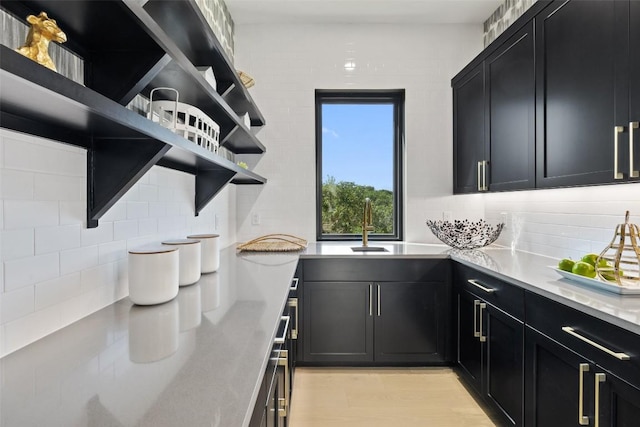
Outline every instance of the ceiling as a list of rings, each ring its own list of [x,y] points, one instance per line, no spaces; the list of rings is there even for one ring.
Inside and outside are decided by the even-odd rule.
[[[227,5],[236,24],[265,23],[313,23],[317,24],[346,23],[438,24],[478,24],[484,22],[501,4],[503,0],[224,0]]]

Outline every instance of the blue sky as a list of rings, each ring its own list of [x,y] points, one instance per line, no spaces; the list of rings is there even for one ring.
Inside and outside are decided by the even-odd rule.
[[[393,190],[393,104],[324,104],[322,108],[323,162],[323,181],[329,176],[334,176],[337,182],[348,181],[363,185],[370,185],[378,189]]]

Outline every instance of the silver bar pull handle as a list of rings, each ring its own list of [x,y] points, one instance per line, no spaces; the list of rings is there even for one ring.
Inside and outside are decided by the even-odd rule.
[[[579,366],[579,396],[578,421],[580,425],[589,425],[589,421],[588,417],[584,415],[584,374],[589,371],[589,364],[585,363],[581,363]]]
[[[478,161],[477,168],[477,185],[478,191],[482,191],[483,188],[482,183],[482,161]]]
[[[380,284],[377,284],[377,315],[378,317],[381,316],[381,288]]]
[[[624,353],[620,352],[615,352],[577,333],[574,328],[568,326],[564,326],[561,330],[600,350],[620,360],[629,360],[630,356]]]
[[[479,324],[479,334],[480,342],[486,342],[487,337],[483,334],[483,312],[486,308],[486,303],[480,303]]]
[[[640,173],[638,170],[634,170],[634,129],[638,129],[640,126],[640,122],[636,121],[635,122],[631,121],[633,122],[629,122],[629,154],[630,168],[629,173],[631,178],[636,178],[640,177]]]
[[[487,178],[487,166],[488,162],[485,160],[483,160],[483,191],[488,191]]]
[[[278,344],[282,344],[285,343],[289,327],[290,317],[291,316],[281,316],[281,321],[285,321],[285,325],[282,336],[278,336],[274,339],[274,343]]]
[[[294,312],[294,325],[291,331],[291,338],[293,339],[297,339],[298,337],[299,314],[298,305],[298,299],[296,298],[290,298],[288,302],[289,307],[293,308]]]
[[[606,375],[603,373],[595,373],[595,401],[594,422],[594,426],[599,427],[600,409],[600,384],[606,381]]]
[[[615,126],[614,129],[614,179],[623,179],[623,174],[619,170],[619,154],[618,139],[619,141],[618,135],[624,131],[624,126]]]
[[[477,280],[473,279],[469,279],[466,281],[471,284],[487,293],[491,293],[495,292],[495,289],[486,287],[477,282]]]
[[[290,288],[290,290],[294,290],[294,291],[298,289],[299,279],[300,278],[293,278]]]
[[[474,329],[474,337],[480,337],[480,332],[478,331],[477,324],[477,315],[478,317],[477,308],[478,308],[480,304],[480,300],[474,300],[474,311],[473,315]]]
[[[373,316],[373,288],[372,284],[369,284],[369,316]]]

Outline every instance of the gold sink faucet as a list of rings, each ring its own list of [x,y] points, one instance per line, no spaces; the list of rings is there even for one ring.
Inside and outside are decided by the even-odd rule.
[[[367,248],[368,244],[368,232],[374,230],[373,224],[372,210],[371,201],[369,198],[365,198],[362,227],[362,246]]]

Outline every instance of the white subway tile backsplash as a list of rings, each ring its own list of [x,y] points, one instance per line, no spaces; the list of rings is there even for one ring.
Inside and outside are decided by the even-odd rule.
[[[36,228],[35,231],[35,250],[36,254],[40,254],[52,252],[57,252],[68,249],[79,248],[81,244],[81,225],[77,224],[76,225]]]
[[[126,221],[117,221],[113,223],[114,233],[114,240],[124,240],[136,237],[138,236],[138,221],[134,220],[130,220]]]
[[[145,201],[158,201],[159,191],[159,187],[156,185],[140,184],[139,191],[140,200]]]
[[[86,229],[86,155],[84,150],[31,136],[0,129],[0,260],[0,350],[0,357],[128,295],[127,247],[156,242],[166,238],[182,237],[192,231],[187,227],[194,221],[192,204],[195,186],[193,176],[163,168],[154,167],[119,201],[99,221],[99,228]],[[235,242],[235,220],[228,220],[227,216],[235,217],[235,188],[223,190],[206,209],[224,212],[220,233],[224,238],[221,243]],[[167,202],[172,205],[172,218],[165,223],[170,232],[162,234],[158,233],[158,218],[167,216]],[[197,223],[203,230],[212,231],[214,226],[214,216],[203,214]],[[167,201],[159,201],[161,192]],[[7,149],[4,141],[10,139]]]
[[[142,236],[155,235],[158,231],[158,218],[149,218],[147,219],[141,219],[139,222],[139,235]]]
[[[91,291],[108,285],[117,282],[118,274],[116,262],[109,262],[111,263],[104,264],[88,269],[84,269],[81,273],[81,288],[83,293]]]
[[[69,250],[60,252],[60,272],[64,275],[90,268],[98,265],[98,246],[82,247],[78,249]]]
[[[4,228],[9,229],[50,226],[58,225],[59,221],[59,206],[57,201],[26,201],[4,200]]]
[[[114,226],[112,222],[107,222],[101,218],[99,221],[99,225],[95,228],[86,228],[82,230],[81,237],[82,246],[91,246],[113,241],[114,237]]]
[[[9,137],[5,136],[4,141],[4,167],[10,169],[71,176],[86,176],[86,154],[84,150],[65,147],[58,143],[51,141],[29,137],[20,136],[16,137],[13,136]]]
[[[87,211],[86,202],[84,201],[79,202],[61,201],[59,204],[59,221],[60,225],[85,224],[87,215]]]
[[[4,324],[5,328],[5,352],[10,353],[58,329],[62,326],[60,308],[56,306],[53,306],[42,310],[39,310],[13,321]]]
[[[127,219],[131,219],[144,218],[148,217],[148,202],[141,202],[127,201]]]
[[[2,196],[3,199],[16,200],[33,200],[34,196],[34,173],[17,170],[3,169],[0,178],[1,182]]]
[[[39,200],[79,201],[86,199],[85,188],[86,177],[82,176],[68,176],[45,174],[35,174],[34,186],[34,199]]]
[[[114,241],[107,243],[100,244],[98,248],[99,252],[99,264],[103,264],[113,262],[127,257],[127,246],[125,240],[118,241]]]
[[[34,286],[29,286],[17,290],[0,294],[1,307],[0,323],[6,323],[27,315],[34,311]]]
[[[127,204],[123,202],[119,202],[112,206],[102,217],[99,221],[104,221],[113,222],[127,219]]]
[[[5,261],[32,256],[34,255],[34,230],[30,228],[28,229],[7,230],[1,232],[2,260]]]
[[[59,253],[51,253],[53,254],[40,255],[4,262],[5,292],[34,284],[57,277],[60,271],[60,258]]]
[[[72,298],[80,292],[80,271],[69,275],[62,276],[51,280],[39,283],[35,285],[35,310],[39,310],[59,303]]]

